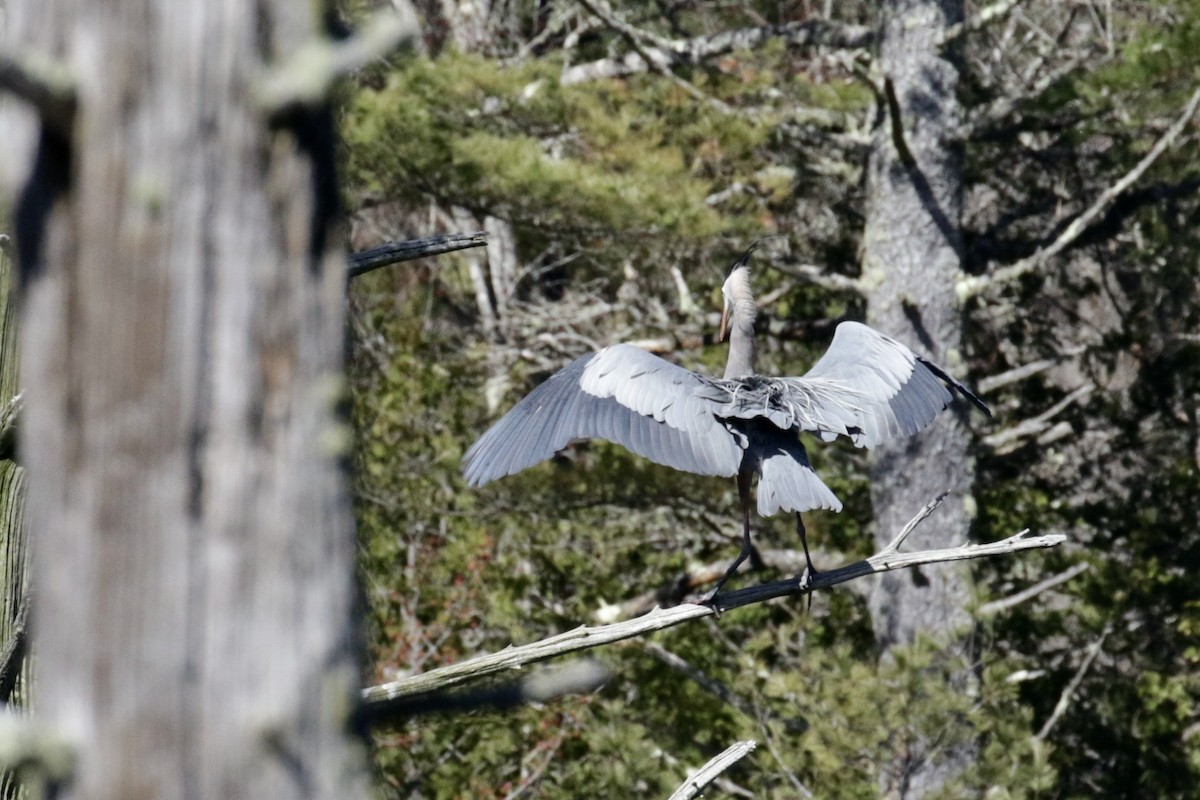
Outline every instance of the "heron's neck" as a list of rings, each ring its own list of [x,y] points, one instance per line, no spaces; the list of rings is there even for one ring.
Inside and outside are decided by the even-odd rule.
[[[727,364],[724,375],[725,379],[745,377],[754,374],[755,345],[754,336],[754,323],[758,309],[747,291],[747,297],[735,299],[730,322],[729,347]]]

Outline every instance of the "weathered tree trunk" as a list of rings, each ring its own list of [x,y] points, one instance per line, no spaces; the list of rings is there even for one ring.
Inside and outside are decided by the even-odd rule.
[[[27,706],[30,677],[28,638],[27,541],[24,510],[25,506],[24,471],[14,460],[15,435],[13,428],[20,404],[18,380],[16,290],[7,237],[0,235],[0,702],[12,709]],[[19,787],[15,773],[6,771],[0,777],[0,798],[18,797]]]
[[[21,455],[28,471],[39,719],[78,747],[77,773],[61,798],[353,798],[365,795],[365,764],[358,739],[349,733],[359,675],[352,622],[354,541],[341,463],[348,438],[334,410],[341,391],[345,257],[336,229],[331,122],[325,111],[299,111],[271,125],[256,99],[263,71],[319,35],[319,4],[272,0],[249,3],[53,0],[10,0],[10,40],[64,64],[75,81],[75,111],[68,129],[45,130],[17,214],[24,293],[22,324],[26,412],[22,420]]]
[[[952,372],[962,374],[963,315],[953,289],[961,271],[962,148],[956,138],[961,109],[955,94],[959,69],[954,57],[936,43],[947,27],[962,19],[962,0],[898,0],[885,5],[881,29],[879,65],[890,85],[884,117],[877,129],[869,165],[866,227],[864,235],[864,272],[870,324],[934,358]],[[974,465],[969,452],[969,434],[961,415],[944,415],[917,437],[876,450],[870,475],[878,541],[883,543],[931,498],[948,489],[952,494],[920,539],[922,548],[959,544],[971,523]],[[880,578],[870,599],[877,639],[884,649],[912,642],[920,633],[932,634],[952,651],[965,649],[971,581],[968,565],[956,564],[929,570],[889,574]],[[913,753],[907,765],[889,772],[884,766],[883,788],[893,796],[921,798],[962,768],[970,753],[950,751]]]

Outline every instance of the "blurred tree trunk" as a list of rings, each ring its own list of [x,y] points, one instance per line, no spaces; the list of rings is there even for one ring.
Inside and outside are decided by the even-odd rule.
[[[271,121],[255,100],[265,71],[321,35],[319,4],[266,0],[255,3],[157,3],[143,1],[11,0],[9,41],[62,64],[76,83],[70,124],[44,126],[17,212],[17,240],[23,284],[22,360],[27,397],[20,452],[28,473],[39,719],[78,748],[77,772],[62,798],[350,798],[366,796],[362,743],[349,732],[359,683],[357,638],[353,633],[354,540],[342,468],[348,437],[334,410],[342,389],[344,254],[336,220],[332,125],[328,109],[299,110]]]
[[[0,701],[11,709],[27,706],[30,675],[28,644],[27,542],[25,526],[25,504],[24,471],[14,460],[15,433],[14,427],[19,409],[19,389],[17,347],[17,314],[16,289],[7,237],[0,235]],[[19,787],[13,772],[5,772],[0,778],[0,798],[18,797]]]
[[[937,45],[942,32],[963,18],[962,0],[897,0],[884,6],[881,28],[879,64],[888,87],[869,162],[864,257],[869,322],[961,375],[965,364],[960,352],[964,318],[954,290],[961,271],[962,147],[957,138],[962,109],[956,97],[959,65],[954,53]],[[960,415],[944,415],[922,435],[875,450],[870,478],[878,543],[885,544],[926,502],[947,489],[953,495],[919,536],[921,548],[960,544],[971,523],[974,464],[969,454],[969,432]],[[960,562],[933,570],[886,574],[878,582],[870,600],[877,639],[884,649],[911,643],[920,634],[931,634],[946,644],[952,656],[965,653],[972,585],[969,567]],[[883,787],[894,797],[921,797],[937,789],[970,759],[969,747],[958,753],[952,747],[933,752],[923,740],[903,763],[884,768]]]

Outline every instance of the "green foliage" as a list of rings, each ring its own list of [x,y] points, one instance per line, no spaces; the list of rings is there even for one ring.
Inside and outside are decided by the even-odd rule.
[[[351,182],[372,192],[415,201],[425,194],[504,217],[524,226],[554,231],[641,237],[658,236],[703,240],[722,234],[747,234],[752,220],[716,214],[704,199],[734,176],[756,170],[768,128],[739,116],[718,115],[669,86],[604,83],[565,88],[558,83],[556,65],[536,61],[503,69],[478,56],[448,55],[436,61],[414,60],[392,73],[382,89],[360,91],[347,108],[344,128]]]

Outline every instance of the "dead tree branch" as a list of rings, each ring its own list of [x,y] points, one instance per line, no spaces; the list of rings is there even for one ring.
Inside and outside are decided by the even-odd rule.
[[[1200,88],[1192,95],[1183,112],[1143,158],[1124,176],[1106,189],[1093,204],[1068,225],[1053,243],[1030,256],[993,272],[989,275],[964,277],[956,287],[960,299],[965,300],[992,286],[1007,284],[1038,268],[1045,262],[1070,246],[1111,206],[1113,202],[1131,187],[1167,149],[1173,145],[1190,123],[1200,105]]]
[[[1090,568],[1090,564],[1086,562],[1081,562],[1068,569],[1021,591],[1007,597],[988,602],[980,606],[976,612],[977,617],[990,616],[1009,609],[1055,587],[1067,582]]]
[[[463,249],[487,246],[487,234],[484,230],[471,233],[454,233],[426,238],[391,242],[377,247],[350,255],[348,277],[357,277],[363,274],[395,263],[438,255]]]
[[[1044,741],[1068,708],[1075,692],[1079,687],[1094,661],[1101,651],[1105,640],[1111,632],[1112,628],[1111,623],[1104,628],[1099,636],[1088,648],[1080,665],[1063,691],[1050,716],[1043,725],[1034,738],[1039,741]]]
[[[1082,346],[1075,346],[1064,350],[1049,358],[1042,359],[1019,366],[999,374],[986,377],[977,382],[976,387],[977,392],[982,395],[1011,384],[1022,381],[1057,365],[1066,359],[1075,357],[1084,352],[1086,348]]]
[[[756,746],[756,742],[752,740],[745,740],[734,744],[708,762],[699,770],[691,776],[670,796],[669,800],[691,800],[699,795],[702,790],[718,776],[733,764],[753,751]]]
[[[964,35],[979,30],[992,22],[1004,18],[1023,0],[1001,0],[985,7],[968,19],[949,27],[944,30],[938,40],[938,45],[943,47],[956,41]]]
[[[775,598],[800,596],[817,589],[830,587],[872,574],[926,564],[1003,555],[1025,550],[1057,546],[1067,538],[1061,534],[1027,537],[1027,529],[1002,541],[907,553],[898,549],[919,522],[926,518],[943,498],[938,498],[919,513],[886,548],[870,558],[819,574],[804,583],[795,578],[771,582],[717,596],[713,605],[684,604],[668,609],[657,609],[639,618],[614,624],[591,627],[585,625],[530,644],[472,658],[399,680],[363,690],[363,702],[368,705],[438,692],[475,680],[563,655],[617,642]]]
[[[1097,387],[1090,382],[1076,389],[1045,411],[1014,426],[989,435],[984,438],[984,444],[992,449],[998,454],[1008,453],[1018,448],[1023,439],[1043,434],[1050,427],[1050,420],[1072,405],[1087,397]]]
[[[609,670],[594,660],[582,659],[551,668],[539,670],[521,679],[476,691],[448,691],[383,701],[364,706],[358,720],[365,725],[376,725],[393,720],[399,721],[421,714],[444,713],[461,713],[486,709],[502,711],[533,703],[544,703],[562,696],[594,692],[610,678]]]

